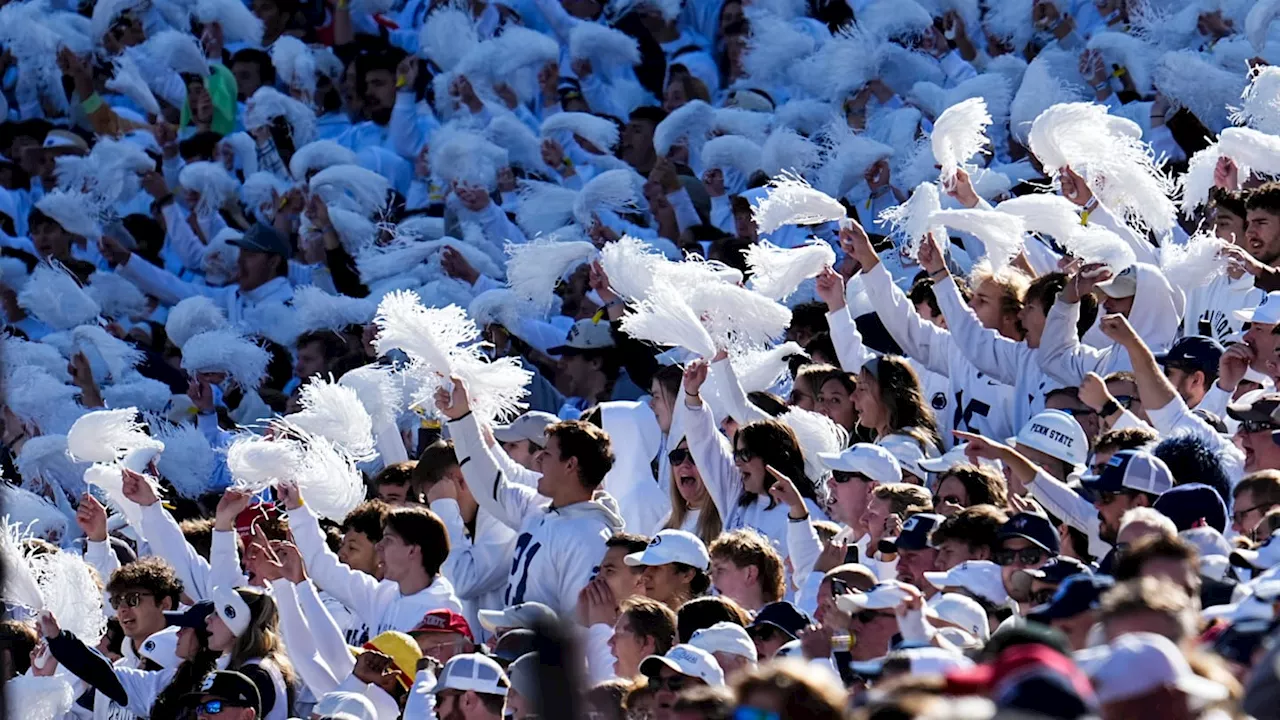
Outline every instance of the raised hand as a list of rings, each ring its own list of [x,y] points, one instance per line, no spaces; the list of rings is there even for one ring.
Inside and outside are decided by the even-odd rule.
[[[686,395],[693,396],[697,396],[703,384],[707,378],[709,370],[709,363],[704,359],[700,359],[690,362],[686,367],[683,376],[683,388]]]
[[[470,413],[469,398],[467,389],[462,379],[456,376],[451,378],[452,390],[441,387],[436,390],[435,401],[437,409],[449,420],[457,420]]]
[[[879,257],[865,230],[857,221],[850,218],[843,222],[839,233],[840,243],[843,250],[858,262],[862,270],[869,270],[879,263]]]
[[[928,233],[923,240],[917,258],[920,265],[928,274],[931,278],[936,274],[946,271],[945,259],[932,233]]]
[[[1103,317],[1100,323],[1100,328],[1105,335],[1120,345],[1127,347],[1141,341],[1136,332],[1125,316],[1115,313]]]
[[[215,530],[222,531],[230,531],[234,529],[236,518],[249,506],[251,495],[243,491],[235,489],[229,489],[224,492],[218,503],[215,513]]]
[[[1098,411],[1114,398],[1109,392],[1102,377],[1092,372],[1088,372],[1082,380],[1078,392],[1080,400],[1093,410]]]
[[[1084,178],[1069,167],[1063,167],[1059,174],[1059,179],[1063,196],[1077,206],[1085,207],[1093,197],[1092,192]]]
[[[822,270],[815,279],[817,294],[827,306],[829,312],[833,312],[846,306],[844,281],[841,275],[828,266]]]
[[[954,178],[946,185],[946,193],[966,208],[975,208],[979,203],[979,198],[968,173],[962,169],[957,169]]]
[[[122,469],[123,479],[123,493],[126,498],[144,507],[152,505],[158,501],[154,488],[146,478],[139,474],[127,469]]]
[[[284,578],[295,584],[300,583],[307,579],[305,564],[298,549],[294,543],[286,541],[272,541],[271,546],[281,565],[282,573]]]
[[[1229,346],[1221,357],[1219,364],[1218,382],[1219,387],[1233,393],[1246,374],[1248,369],[1254,362],[1256,358],[1256,353],[1251,347],[1244,343],[1239,343]]]
[[[724,176],[723,170],[716,168],[712,168],[705,171],[702,178],[704,186],[711,197],[720,197],[726,194]]]
[[[766,470],[774,479],[773,484],[769,487],[768,492],[776,501],[785,505],[790,509],[790,516],[796,519],[807,516],[808,512],[803,499],[793,481],[770,465],[766,465]]]
[[[105,507],[90,494],[86,492],[82,497],[75,518],[76,524],[90,541],[97,542],[103,542],[107,540],[107,515]]]

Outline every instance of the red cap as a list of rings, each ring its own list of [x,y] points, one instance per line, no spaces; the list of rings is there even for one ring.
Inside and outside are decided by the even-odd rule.
[[[236,517],[235,526],[237,533],[243,537],[251,536],[255,525],[264,520],[278,520],[282,514],[280,509],[273,502],[260,502],[251,505],[244,510]]]
[[[409,631],[410,634],[423,632],[438,633],[458,633],[464,636],[469,642],[474,642],[474,637],[465,617],[454,611],[447,609],[436,609],[426,613],[418,625]]]
[[[1005,680],[1033,669],[1047,669],[1065,677],[1077,693],[1084,697],[1092,697],[1091,686],[1087,678],[1070,659],[1048,646],[1037,644],[1011,646],[990,662],[948,672],[946,676],[948,693],[986,695]]]

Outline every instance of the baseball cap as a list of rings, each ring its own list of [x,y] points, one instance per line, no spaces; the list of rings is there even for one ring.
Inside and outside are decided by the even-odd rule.
[[[502,610],[478,610],[478,618],[481,625],[490,632],[496,632],[501,628],[513,628],[534,629],[538,623],[553,624],[558,620],[556,613],[548,606],[538,602],[530,601],[510,606]]]
[[[846,594],[837,598],[837,605],[842,611],[852,613],[861,610],[893,610],[903,605],[912,594],[908,585],[896,580],[887,580],[876,584],[865,593]]]
[[[958,593],[942,593],[931,600],[929,606],[938,619],[951,624],[963,630],[979,643],[985,643],[990,637],[990,620],[985,610],[974,598]]]
[[[510,685],[507,675],[496,661],[480,653],[467,653],[454,656],[445,663],[433,692],[437,694],[444,690],[472,691],[483,694],[506,696]]]
[[[615,347],[610,324],[606,322],[596,322],[590,318],[585,318],[576,321],[569,330],[563,344],[548,349],[548,354],[555,355],[573,354],[588,351],[602,350]]]
[[[1031,513],[1018,513],[1013,516],[1000,527],[997,537],[999,541],[1012,538],[1023,538],[1053,555],[1058,555],[1060,551],[1060,543],[1058,534],[1052,523],[1044,516]]]
[[[1159,496],[1172,488],[1173,484],[1172,474],[1167,465],[1160,458],[1141,450],[1122,450],[1113,454],[1101,473],[1086,475],[1080,479],[1084,488],[1091,493],[1104,492],[1118,492],[1128,489]]]
[[[214,601],[201,601],[181,611],[165,611],[164,615],[167,627],[192,628],[203,634],[207,632],[207,617],[215,611]]]
[[[1003,585],[1000,566],[993,562],[985,560],[970,560],[961,563],[945,571],[928,571],[923,574],[927,582],[940,590],[961,590],[997,606],[1004,605],[1009,601],[1009,597]]]
[[[360,720],[377,720],[376,709],[371,700],[359,693],[338,690],[324,694],[311,710],[314,716],[327,718],[340,717],[344,714],[354,717]]]
[[[864,475],[869,479],[884,484],[902,482],[902,468],[896,457],[887,449],[878,445],[867,443],[857,443],[839,453],[818,453],[819,460],[827,468],[835,472],[856,473]]]
[[[711,653],[693,645],[681,643],[673,647],[664,655],[651,655],[642,660],[639,667],[641,673],[648,677],[656,677],[664,665],[680,674],[700,679],[709,685],[716,686],[725,684],[723,671]]]
[[[533,630],[518,628],[503,633],[492,645],[490,655],[502,665],[506,666],[520,657],[534,651],[537,641],[537,633]]]
[[[965,450],[967,443],[963,443],[954,446],[940,457],[922,459],[918,465],[925,471],[938,474],[946,472],[962,464],[967,464],[971,462],[966,455]]]
[[[228,239],[226,243],[244,250],[265,253],[282,257],[288,260],[292,255],[292,249],[288,238],[271,226],[258,222],[251,227],[241,236]]]
[[[531,652],[520,656],[509,665],[507,670],[511,685],[520,695],[536,703],[539,695],[539,653]]]
[[[748,632],[766,626],[770,626],[779,630],[794,639],[798,637],[799,632],[810,625],[812,621],[809,616],[790,602],[779,601],[765,605],[757,614],[752,622],[748,627]]]
[[[1115,581],[1112,577],[1104,575],[1081,574],[1069,577],[1062,581],[1049,602],[1031,609],[1027,616],[1028,620],[1047,625],[1051,620],[1071,618],[1098,606],[1101,595],[1107,590],[1114,586]]]
[[[1173,520],[1179,532],[1200,527],[1211,527],[1220,532],[1225,530],[1227,522],[1227,510],[1222,498],[1216,490],[1207,485],[1199,483],[1190,483],[1171,488],[1160,495],[1153,505],[1154,509]]]
[[[1099,701],[1106,704],[1141,696],[1162,687],[1177,688],[1193,698],[1212,703],[1227,698],[1227,690],[1223,685],[1197,675],[1191,669],[1182,651],[1168,638],[1154,633],[1136,632],[1120,635],[1109,645],[1087,648],[1075,653],[1074,658],[1079,666],[1091,679]]]
[[[1280,291],[1273,291],[1268,293],[1263,297],[1258,306],[1237,310],[1233,313],[1236,319],[1254,324],[1260,324],[1271,325],[1280,324]]]
[[[1099,283],[1095,287],[1109,297],[1118,299],[1136,296],[1137,286],[1137,268],[1134,264],[1107,280]]]
[[[708,627],[695,631],[689,640],[689,644],[713,654],[717,652],[723,652],[748,658],[753,662],[758,661],[758,651],[750,636],[742,626],[728,621],[720,621]]]
[[[474,642],[474,636],[465,617],[453,610],[446,608],[441,608],[427,612],[416,626],[407,632],[411,635],[418,633],[457,633],[463,635],[470,641]]]
[[[215,611],[227,626],[235,637],[240,637],[248,630],[251,619],[250,609],[244,600],[234,588],[220,586],[213,589],[213,600]]]
[[[1024,596],[1030,593],[1033,579],[1056,585],[1061,584],[1066,578],[1079,574],[1092,574],[1092,570],[1077,559],[1065,556],[1055,556],[1039,568],[1028,568],[1016,570],[1011,577],[1011,584],[1018,590],[1016,594]]]
[[[1257,570],[1265,570],[1280,564],[1280,530],[1274,532],[1259,546],[1253,550],[1241,549],[1233,550],[1230,556],[1230,561],[1233,566]]]
[[[654,566],[678,563],[691,566],[705,571],[709,566],[709,555],[705,545],[700,538],[690,532],[672,529],[667,529],[661,531],[651,539],[644,551],[629,554],[623,559],[627,566]]]
[[[1201,617],[1206,620],[1211,620],[1221,618],[1233,623],[1252,621],[1271,621],[1275,619],[1274,596],[1269,594],[1265,597],[1256,592],[1249,592],[1248,594],[1229,604],[1210,606],[1202,609]]]
[[[878,678],[886,672],[904,672],[913,675],[943,675],[952,670],[972,668],[974,664],[968,657],[956,651],[933,646],[896,648],[879,659],[850,663],[850,669],[855,675],[865,678]]]
[[[261,697],[256,685],[246,676],[236,671],[218,670],[206,675],[197,690],[183,695],[184,704],[191,705],[206,697],[221,700],[224,704],[254,709],[256,714],[261,715]]]
[[[1032,417],[1019,431],[1013,443],[1016,447],[1026,447],[1034,449],[1075,466],[1085,465],[1088,455],[1088,441],[1081,426],[1073,417],[1059,410],[1045,410]]]
[[[59,129],[54,129],[47,133],[41,147],[46,150],[87,153],[89,149],[87,142],[82,137],[71,131]]]
[[[177,651],[179,627],[167,627],[162,630],[152,634],[138,647],[138,655],[155,663],[165,669],[176,669],[182,662],[182,658],[178,657]]]
[[[1241,422],[1255,422],[1268,423],[1274,426],[1280,426],[1280,392],[1268,392],[1259,394],[1246,401],[1231,404],[1227,406],[1227,414],[1232,418]]]
[[[891,434],[881,439],[877,444],[889,451],[898,462],[901,471],[910,473],[923,480],[927,477],[927,472],[919,463],[926,457],[918,441],[904,435]]]
[[[1233,623],[1217,636],[1211,645],[1212,652],[1239,665],[1251,666],[1255,652],[1269,633],[1271,623],[1267,620],[1247,620]]]
[[[1195,335],[1183,337],[1174,342],[1167,353],[1157,355],[1155,360],[1163,366],[1181,369],[1188,371],[1203,371],[1207,377],[1213,378],[1217,377],[1219,361],[1225,349],[1217,340],[1209,337]]]
[[[545,447],[547,443],[546,432],[548,427],[559,421],[558,417],[549,413],[538,411],[530,411],[524,413],[507,425],[497,425],[492,428],[493,436],[500,442],[509,443],[527,440],[540,447]]]
[[[900,550],[922,550],[930,547],[930,536],[934,529],[946,519],[941,515],[930,513],[917,513],[909,517],[904,521],[902,530],[897,538],[885,538],[879,541],[878,549],[883,553],[896,553]]]

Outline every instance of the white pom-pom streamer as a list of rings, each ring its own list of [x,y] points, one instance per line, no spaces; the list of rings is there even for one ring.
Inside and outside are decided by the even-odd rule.
[[[750,286],[752,290],[774,300],[784,300],[797,290],[803,281],[816,276],[825,268],[834,264],[836,260],[835,252],[827,242],[819,241],[789,249],[781,248],[766,241],[760,241],[746,250],[745,259],[751,274]]]

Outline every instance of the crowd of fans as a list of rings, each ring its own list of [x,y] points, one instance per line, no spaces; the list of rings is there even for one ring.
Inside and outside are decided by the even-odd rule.
[[[1280,0],[187,0],[0,0],[0,408],[3,412],[0,658],[5,710],[11,718],[313,720],[1000,718],[1280,718],[1280,181]]]

